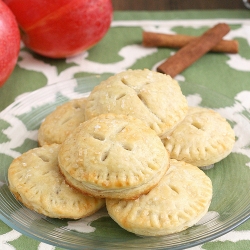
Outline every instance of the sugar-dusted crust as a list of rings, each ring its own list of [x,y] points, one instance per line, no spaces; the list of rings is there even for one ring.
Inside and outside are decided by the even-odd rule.
[[[85,195],[69,186],[65,181],[59,170],[57,158],[58,155],[59,145],[55,144],[52,144],[30,150],[14,160],[11,164],[8,171],[9,187],[11,191],[19,201],[23,203],[27,207],[41,214],[54,218],[63,218],[78,219],[94,213],[104,205],[104,199],[98,199],[86,196]]]
[[[147,194],[140,196],[137,200],[106,199],[106,206],[109,214],[120,226],[129,231],[139,235],[150,236],[155,236],[166,235],[182,231],[189,227],[193,226],[197,222],[206,214],[210,205],[212,197],[212,183],[208,176],[201,170],[199,168],[181,161],[170,160],[170,168],[161,180],[158,185]]]
[[[38,142],[40,146],[54,144],[52,143],[61,144],[65,139],[79,124],[85,120],[85,108],[86,98],[82,98],[78,99],[75,99],[67,102],[57,107],[53,112],[48,115],[42,123],[38,131]]]
[[[156,72],[146,69],[142,70],[128,70],[117,74],[100,83],[99,85],[94,88],[87,100],[85,113],[86,115],[86,119],[89,119],[103,113],[111,113],[131,115],[140,119],[153,129],[155,130],[160,137],[164,137],[164,135],[173,129],[173,127],[181,121],[187,113],[188,107],[186,99],[182,93],[178,83],[169,76]]]
[[[187,115],[183,121],[177,125],[173,132],[168,137],[163,140],[165,147],[170,154],[170,157],[178,160],[182,160],[193,165],[201,167],[210,165],[219,161],[229,155],[235,142],[235,135],[233,130],[227,120],[221,116],[218,112],[210,109],[198,107],[190,107]]]
[[[58,157],[60,169],[69,184],[85,193],[98,197],[121,198],[132,199],[136,198],[143,193],[147,192],[158,183],[169,167],[169,156],[162,142],[155,132],[140,120],[131,116],[110,114],[104,114],[86,121],[79,126],[62,144]]]

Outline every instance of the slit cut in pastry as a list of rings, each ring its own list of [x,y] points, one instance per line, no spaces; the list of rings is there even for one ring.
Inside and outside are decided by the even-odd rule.
[[[145,193],[149,192],[159,181],[163,176],[169,167],[169,155],[165,149],[162,142],[155,132],[140,120],[131,116],[110,114],[103,114],[81,123],[77,129],[63,142],[58,155],[59,163],[59,167],[67,182],[71,185],[84,193],[97,197],[106,198],[115,198],[134,199]]]
[[[182,161],[171,159],[170,162],[170,168],[161,180],[158,185],[147,194],[141,196],[135,200],[111,199],[106,199],[106,205],[108,212],[112,219],[118,223],[124,229],[138,235],[147,236],[162,236],[182,231],[192,226],[200,220],[208,211],[212,197],[212,183],[209,177],[201,170],[197,167]]]

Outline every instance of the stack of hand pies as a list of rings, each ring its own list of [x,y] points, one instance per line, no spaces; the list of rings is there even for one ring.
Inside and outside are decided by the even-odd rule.
[[[79,219],[94,213],[105,205],[111,218],[125,229],[139,235],[150,236],[165,235],[181,231],[193,225],[201,219],[207,212],[212,198],[212,184],[210,179],[199,167],[208,166],[225,158],[231,151],[235,141],[234,133],[228,122],[218,113],[209,109],[197,107],[189,107],[186,99],[176,81],[167,75],[146,70],[128,70],[112,76],[95,87],[88,97],[70,101],[58,107],[43,120],[38,132],[39,147],[30,150],[13,161],[8,170],[9,187],[16,198],[29,208],[37,212],[53,218],[62,218]]]

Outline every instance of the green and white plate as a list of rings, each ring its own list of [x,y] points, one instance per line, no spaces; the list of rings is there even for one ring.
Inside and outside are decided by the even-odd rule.
[[[199,85],[184,82],[180,82],[181,89],[186,96],[190,105],[213,108],[228,120],[234,129],[236,136],[236,143],[232,153],[226,158],[209,169],[203,171],[212,179],[214,192],[212,201],[209,211],[201,221],[194,226],[182,232],[162,237],[141,237],[128,232],[121,228],[108,216],[107,211],[103,209],[92,216],[76,221],[52,219],[36,213],[30,210],[17,201],[8,189],[8,168],[13,159],[30,149],[38,146],[37,141],[37,131],[43,119],[57,106],[71,99],[87,96],[94,86],[100,83],[103,78],[94,76],[64,81],[48,86],[21,97],[0,113],[0,219],[14,229],[30,237],[49,244],[69,249],[183,249],[204,243],[225,234],[250,218],[250,115],[239,102],[216,93]]]

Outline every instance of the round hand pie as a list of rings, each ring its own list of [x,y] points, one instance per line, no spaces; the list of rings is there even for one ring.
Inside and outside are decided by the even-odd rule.
[[[221,160],[231,153],[235,140],[234,132],[229,123],[218,113],[210,109],[197,107],[190,107],[187,115],[183,121],[179,124],[178,124],[174,130],[167,138],[163,139],[164,144],[167,150],[170,154],[170,157],[178,160],[182,160],[193,165],[201,167],[207,166],[215,163]]]
[[[173,129],[175,125],[179,123],[186,115],[188,108],[187,100],[182,93],[178,83],[169,76],[156,72],[146,69],[142,70],[128,70],[117,74],[100,83],[100,84],[93,89],[90,95],[87,99],[85,112],[87,120],[103,113],[110,113],[130,115],[140,119],[153,129],[161,137],[163,137]]]
[[[42,147],[31,149],[14,160],[11,164],[8,171],[9,187],[11,191],[19,201],[23,203],[27,207],[41,214],[54,218],[62,218],[77,219],[82,218],[94,213],[102,207],[105,203],[104,199],[99,199],[87,196],[69,186],[65,181],[64,178],[60,172],[58,166],[57,156],[58,156],[59,145],[55,144],[50,145],[46,145]]]
[[[108,114],[103,114],[81,123],[77,129],[62,143],[58,156],[60,169],[69,184],[85,193],[96,197],[134,199],[142,194],[150,191],[159,181],[163,176],[169,167],[169,156],[162,142],[155,132],[140,120],[131,116]]]
[[[170,160],[170,168],[161,180],[158,185],[147,194],[140,196],[137,200],[106,199],[106,205],[109,215],[122,227],[128,231],[139,235],[150,236],[155,236],[166,235],[182,231],[198,222],[207,212],[212,198],[212,183],[208,176],[201,170],[199,168],[181,161]]]
[[[82,98],[78,99],[75,99],[65,103],[57,107],[53,112],[48,115],[42,123],[38,131],[38,142],[40,146],[54,144],[52,143],[61,144],[65,139],[79,124],[85,120],[85,116],[84,112],[86,100],[86,98]]]

